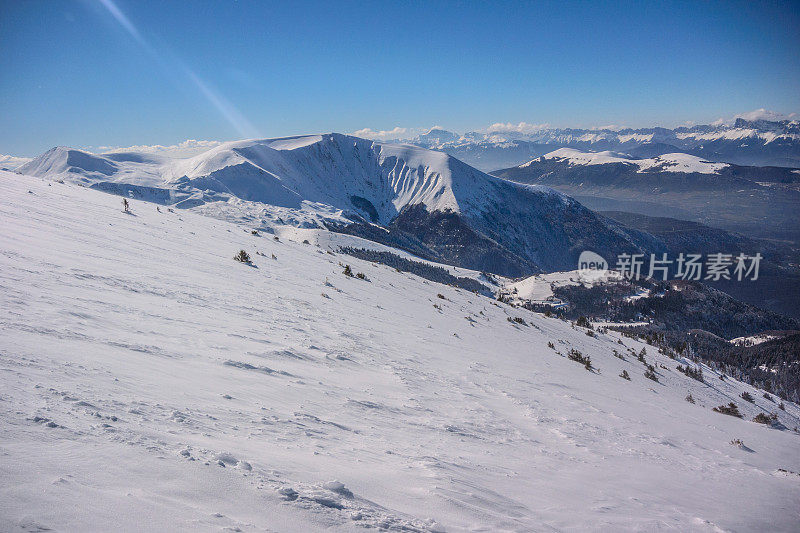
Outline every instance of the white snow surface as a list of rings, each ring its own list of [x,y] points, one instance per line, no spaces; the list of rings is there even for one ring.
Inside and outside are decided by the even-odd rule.
[[[775,335],[771,335],[763,333],[751,336],[739,337],[731,339],[729,342],[736,345],[743,346],[752,346],[760,344],[780,337]]]
[[[584,152],[576,149],[568,148],[560,148],[541,157],[540,160],[553,159],[560,159],[567,160],[570,165],[597,165],[615,163],[621,163],[634,164],[630,157],[612,151],[590,152]],[[523,167],[530,166],[536,159],[519,166]]]
[[[638,172],[674,172],[691,173],[714,174],[730,165],[723,163],[718,163],[706,161],[699,157],[683,153],[672,153],[646,159],[635,159],[625,155],[610,151],[596,152],[585,152],[570,148],[561,148],[519,166],[524,167],[530,166],[534,161],[551,159],[556,160],[564,160],[571,166],[599,165],[615,163],[623,163],[638,166]]]
[[[73,185],[0,171],[0,531],[360,531],[364,528],[411,531],[796,531],[800,509],[800,434],[750,422],[758,412],[775,412],[788,429],[800,425],[798,406],[789,402],[782,412],[758,390],[705,368],[706,385],[673,370],[677,363],[647,345],[647,360],[656,366],[660,383],[643,378],[644,366],[631,356],[621,361],[611,351],[640,350],[645,344],[610,333],[592,337],[566,323],[350,257],[328,254],[324,247],[249,234],[251,228],[131,199],[132,214],[123,214],[119,197]],[[598,370],[590,372],[564,356],[572,347],[588,355]],[[736,401],[745,419],[714,413],[710,408]],[[340,261],[367,275],[369,282],[343,276]],[[232,260],[240,248],[251,253],[253,267]],[[754,395],[754,405],[738,398],[744,390]],[[507,317],[522,317],[528,325],[509,323]],[[624,368],[633,380],[617,377]],[[683,401],[689,391],[697,403]]]

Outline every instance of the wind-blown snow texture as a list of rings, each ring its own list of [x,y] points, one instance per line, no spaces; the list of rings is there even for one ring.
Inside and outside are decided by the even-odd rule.
[[[365,526],[412,531],[525,531],[566,530],[793,531],[800,522],[800,476],[786,471],[800,472],[800,435],[748,421],[759,412],[775,411],[789,429],[799,425],[800,409],[789,402],[783,412],[757,390],[704,368],[706,385],[673,370],[677,363],[648,349],[647,360],[656,365],[660,383],[645,379],[641,362],[614,358],[611,350],[642,349],[643,344],[608,333],[591,338],[569,324],[306,244],[251,235],[249,228],[132,200],[132,214],[122,214],[120,198],[77,186],[0,172],[0,411],[0,530],[270,531],[359,530]],[[592,357],[595,373],[563,356],[572,347]],[[712,412],[710,408],[735,401],[745,420]],[[366,274],[370,281],[344,277],[339,260]],[[240,248],[251,253],[253,267],[232,260]],[[755,405],[738,398],[744,390],[754,395]],[[509,323],[507,317],[522,317],[528,325]],[[617,377],[624,368],[633,380]],[[689,391],[697,404],[683,401]]]

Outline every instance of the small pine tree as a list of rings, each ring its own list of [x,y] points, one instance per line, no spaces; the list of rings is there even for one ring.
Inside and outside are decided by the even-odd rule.
[[[779,407],[778,405],[779,409],[786,411],[785,410],[785,406],[783,402],[780,402]]]
[[[641,351],[639,352],[638,356],[638,360],[643,363],[646,363],[645,357],[647,353],[645,348],[643,347]]]
[[[631,380],[630,376],[627,371],[628,370],[623,370],[621,374],[620,373],[620,377],[629,381]]]
[[[568,359],[578,362],[584,365],[585,369],[590,371],[594,369],[593,368],[589,355],[585,356],[579,351],[575,349],[571,349],[567,355]]]
[[[658,377],[655,371],[655,368],[651,365],[647,365],[647,369],[644,374],[644,378],[645,377],[658,383]]]
[[[242,249],[237,253],[234,257],[235,260],[243,263],[249,264],[251,263],[251,259],[249,255],[246,251]]]
[[[694,368],[688,365],[684,368],[681,364],[676,367],[677,370],[694,379],[698,381],[703,382],[703,375],[701,367]]]
[[[742,399],[751,403],[754,403],[754,398],[748,393],[750,392],[745,391],[740,395]]]
[[[548,341],[548,348],[555,349],[554,343],[552,341]]]
[[[345,276],[350,277],[354,277],[354,275],[351,268],[349,264],[347,266],[346,264],[343,272]]]
[[[686,397],[685,400],[690,403],[693,404],[695,404],[695,400],[690,392]]]
[[[754,422],[767,425],[771,425],[777,421],[777,414],[775,413],[768,415],[764,413],[758,413],[753,420]]]
[[[742,418],[742,416],[738,409],[738,407],[734,402],[730,402],[727,406],[723,405],[713,408],[712,410],[719,413],[740,418]]]

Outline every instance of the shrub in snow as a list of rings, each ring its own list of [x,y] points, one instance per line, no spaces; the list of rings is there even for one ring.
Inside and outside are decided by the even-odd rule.
[[[524,326],[528,326],[527,322],[522,318],[520,317],[507,317],[507,320],[513,324],[519,324]]]
[[[785,410],[785,406],[783,402],[781,402],[778,407],[780,408],[778,409]]]
[[[712,410],[719,413],[740,418],[742,418],[742,416],[738,409],[738,407],[734,402],[730,402],[727,406],[723,405],[713,408]]]
[[[240,250],[234,257],[235,260],[244,263],[249,264],[251,263],[251,259],[248,253],[244,250]]]
[[[620,375],[620,377],[629,381],[631,380],[631,379],[627,371],[625,370],[624,369]]]
[[[591,322],[585,316],[581,315],[576,321],[576,325],[590,329],[590,330],[593,329]]]
[[[259,236],[259,235],[258,231],[254,229],[254,230],[251,231],[251,234],[255,236]]]
[[[693,404],[695,404],[695,400],[690,392],[686,397],[685,400],[690,403]]]
[[[703,377],[702,368],[700,367],[695,368],[691,367],[687,364],[686,368],[680,365],[677,366],[677,370],[694,379],[698,381],[703,382]]]
[[[356,274],[356,276],[357,278],[362,280],[369,281],[369,280],[363,272],[360,272]]]
[[[759,413],[754,417],[753,421],[761,424],[770,425],[777,421],[777,414],[774,413],[770,415],[763,413]]]
[[[746,391],[740,395],[742,399],[751,403],[754,403],[754,398]]]
[[[638,356],[638,360],[643,363],[646,363],[645,359],[646,353],[647,353],[645,348],[643,347],[641,351],[639,352]]]
[[[307,244],[307,245],[311,243],[306,239],[304,241],[303,239],[303,244]]]
[[[647,365],[647,369],[644,374],[644,378],[645,377],[654,381],[657,382],[659,381],[656,373],[655,372],[655,368],[651,365]]]
[[[584,365],[586,369],[590,371],[593,369],[589,355],[585,356],[579,351],[575,349],[571,349],[567,357],[571,360],[578,362]]]
[[[343,271],[343,274],[349,277],[354,277],[354,275],[350,266],[351,265],[345,265],[345,267]]]
[[[554,343],[552,341],[548,341],[548,347],[552,349],[555,349]]]
[[[491,292],[487,286],[474,279],[466,277],[457,277],[453,275],[447,269],[421,262],[408,260],[393,253],[347,247],[340,247],[339,251],[358,258],[386,265],[393,268],[398,272],[410,272],[428,280],[486,294]]]

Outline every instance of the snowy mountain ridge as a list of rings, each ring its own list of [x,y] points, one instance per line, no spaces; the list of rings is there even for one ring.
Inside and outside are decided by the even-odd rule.
[[[561,148],[537,158],[541,161],[548,160],[566,161],[570,166],[591,165],[598,165],[620,163],[631,165],[638,167],[638,172],[671,172],[711,174],[717,174],[721,170],[730,166],[724,163],[717,163],[706,161],[699,157],[681,153],[664,154],[653,158],[641,159],[636,159],[629,156],[608,151],[598,152],[584,152],[570,148]],[[523,168],[530,166],[537,160],[533,160],[519,166]]]
[[[413,243],[428,256],[470,268],[511,275],[529,274],[539,269],[571,269],[590,239],[608,253],[639,249],[641,243],[599,220],[594,214],[570,198],[546,186],[519,184],[492,177],[445,153],[410,145],[377,142],[334,133],[327,134],[223,143],[192,157],[170,157],[164,154],[132,152],[97,154],[61,147],[54,148],[18,169],[18,173],[83,184],[100,190],[189,209],[220,218],[244,221],[271,232],[277,226],[317,227],[362,224],[361,233],[394,224],[399,239]]]
[[[193,157],[177,158],[134,152],[95,154],[64,147],[56,147],[19,168],[18,173],[91,184],[98,182],[125,183],[176,190],[211,191],[274,205],[299,208],[301,203],[323,203],[338,209],[353,209],[352,196],[358,196],[369,201],[377,214],[375,222],[387,222],[407,206],[422,204],[429,210],[451,210],[455,212],[483,209],[490,198],[491,189],[497,180],[471,168],[443,153],[408,145],[375,142],[339,134],[329,134],[258,140],[227,142]],[[558,197],[560,195],[547,187],[507,185]],[[189,198],[195,202],[204,196],[195,191]],[[569,199],[562,195],[563,203]]]
[[[773,166],[800,167],[800,120],[747,120],[739,117],[733,124],[700,125],[670,129],[658,127],[633,129],[629,128],[618,129],[604,128],[592,129],[539,127],[531,130],[517,131],[512,128],[498,131],[470,132],[460,135],[443,129],[402,141],[446,152],[486,172],[515,166],[563,147],[589,152],[613,151],[626,153],[633,157],[652,157],[666,154],[683,153],[693,155],[709,161],[751,166]]]
[[[703,382],[675,369],[696,364],[659,353],[654,347],[610,331],[589,331],[585,328],[345,255],[298,240],[311,230],[295,229],[297,240],[250,234],[251,228],[131,199],[131,214],[122,213],[119,198],[74,185],[0,171],[0,305],[6,312],[0,318],[0,473],[0,530],[120,530],[362,531],[368,529],[415,531],[673,530],[688,531],[752,530],[793,531],[800,517],[796,503],[800,494],[800,406],[780,400],[702,365]],[[734,402],[743,419],[712,411]],[[644,377],[649,368],[636,359],[643,348],[658,381]],[[240,248],[251,254],[252,266],[231,259]],[[751,419],[775,412],[777,423],[758,424]],[[367,279],[344,276],[344,263]],[[591,358],[589,365],[569,359],[577,353]]]
[[[441,148],[479,142],[499,144],[517,141],[525,141],[549,144],[556,143],[566,144],[577,143],[594,144],[604,142],[628,143],[665,142],[676,140],[691,141],[737,140],[749,138],[762,141],[766,144],[781,140],[800,141],[800,120],[769,121],[765,120],[750,121],[739,118],[732,124],[700,125],[671,129],[660,127],[634,129],[630,128],[594,128],[590,129],[542,127],[534,131],[504,131],[470,132],[462,135],[439,128],[434,129],[405,141]]]

